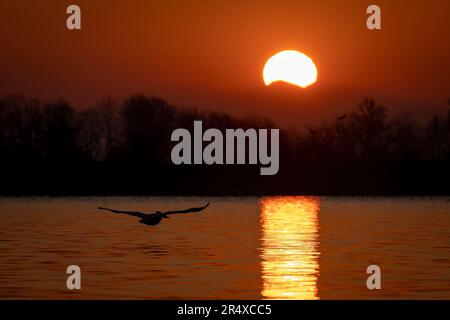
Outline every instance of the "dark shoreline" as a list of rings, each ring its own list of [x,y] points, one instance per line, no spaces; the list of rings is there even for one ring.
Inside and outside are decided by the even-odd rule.
[[[53,192],[4,192],[0,193],[0,198],[18,198],[41,197],[63,198],[66,197],[219,197],[254,197],[277,196],[300,196],[323,197],[390,197],[394,198],[399,197],[409,197],[413,198],[418,197],[450,197],[450,193],[427,193],[401,192],[393,193],[379,192],[375,193],[363,192],[348,193],[340,192],[326,192],[328,193],[318,192],[289,191],[281,192],[232,192],[224,193],[204,192],[192,193],[156,192],[89,192],[73,192],[55,191]]]
[[[258,129],[271,129],[279,127],[268,119],[254,117],[247,119],[236,118],[224,113],[189,110],[171,105],[159,98],[134,95],[118,104],[108,99],[87,110],[80,111],[63,101],[43,103],[36,99],[19,96],[0,96],[0,196],[102,196],[125,195],[181,196],[245,196],[284,195],[375,196],[411,196],[450,195],[450,113],[432,115],[424,125],[420,125],[411,115],[391,115],[388,108],[380,105],[373,98],[365,98],[354,111],[319,126],[294,130],[280,129],[279,154],[277,158],[277,175],[261,176],[260,164],[189,164],[175,165],[171,158],[172,147],[171,134],[176,128],[192,128],[193,121],[201,120],[204,128],[215,128],[223,131],[227,128]]]

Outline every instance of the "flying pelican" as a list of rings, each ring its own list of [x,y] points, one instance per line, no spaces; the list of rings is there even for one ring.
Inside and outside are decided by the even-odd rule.
[[[115,213],[120,213],[138,217],[140,218],[139,222],[148,225],[157,225],[161,222],[162,218],[168,219],[170,214],[185,213],[198,212],[203,210],[210,205],[208,203],[202,207],[198,207],[190,208],[185,210],[167,211],[163,212],[157,211],[153,213],[148,213],[133,211],[129,211],[115,210],[102,207],[98,207],[99,210],[106,210]]]

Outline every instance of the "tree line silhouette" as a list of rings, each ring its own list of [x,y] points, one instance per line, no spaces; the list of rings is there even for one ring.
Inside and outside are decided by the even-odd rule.
[[[115,194],[196,195],[206,194],[227,195],[291,194],[296,193],[342,195],[449,194],[450,134],[450,113],[432,115],[420,124],[410,113],[389,114],[388,109],[371,98],[365,98],[354,111],[337,116],[335,120],[314,127],[290,129],[280,129],[280,172],[275,176],[259,176],[259,165],[173,165],[169,157],[174,144],[170,139],[172,131],[178,127],[192,130],[193,120],[202,120],[204,129],[215,128],[222,130],[229,128],[278,128],[270,119],[256,117],[238,118],[219,112],[209,112],[176,107],[159,98],[134,95],[119,103],[107,98],[87,110],[77,110],[64,100],[42,104],[38,99],[15,95],[0,97],[0,162],[1,182],[0,193],[4,195],[60,194],[97,195]]]

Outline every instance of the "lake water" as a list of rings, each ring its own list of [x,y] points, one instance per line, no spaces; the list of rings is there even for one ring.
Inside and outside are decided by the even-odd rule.
[[[450,197],[424,198],[378,198],[279,196],[275,197],[213,198],[152,197],[24,198],[0,198],[0,298],[101,299],[111,298],[140,299],[373,299],[381,298],[408,299],[450,299]],[[175,215],[154,227],[138,224],[138,218],[96,210],[98,206],[150,212],[185,208],[202,205],[207,202],[212,203],[204,212]],[[70,292],[66,287],[66,267],[73,264],[80,266],[82,274],[82,290]],[[374,264],[381,267],[381,290],[368,290],[366,284],[368,266]]]

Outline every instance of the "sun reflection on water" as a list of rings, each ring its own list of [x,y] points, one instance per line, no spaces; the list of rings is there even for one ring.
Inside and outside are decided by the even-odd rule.
[[[284,196],[280,197],[265,197],[261,201],[262,246],[261,255],[262,275],[263,285],[261,295],[266,299],[318,299],[317,280],[319,270],[318,259],[318,223],[319,201],[317,197]]]

